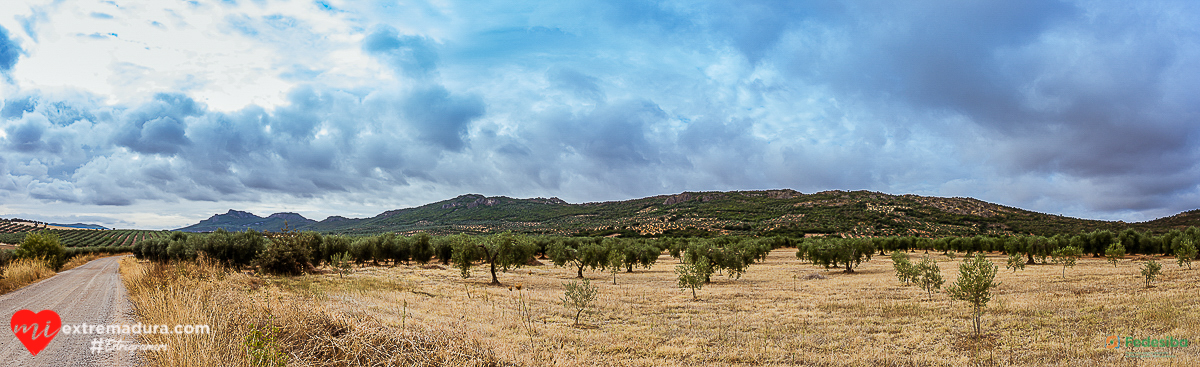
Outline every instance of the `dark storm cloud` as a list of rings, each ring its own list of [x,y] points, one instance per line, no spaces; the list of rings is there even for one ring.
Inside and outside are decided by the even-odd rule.
[[[176,200],[215,201],[339,197],[389,197],[428,189],[521,196],[558,196],[574,201],[619,199],[692,190],[727,190],[789,187],[805,191],[848,189],[974,197],[1048,212],[1077,207],[1075,215],[1138,220],[1200,206],[1200,43],[1193,20],[1200,12],[1194,2],[922,1],[906,3],[760,1],[684,2],[621,1],[545,2],[518,7],[506,2],[338,6],[336,13],[354,21],[351,48],[389,71],[367,82],[335,80],[340,71],[296,57],[333,43],[301,17],[229,15],[222,24],[228,35],[258,40],[283,60],[276,70],[291,86],[282,105],[217,112],[181,93],[160,94],[149,101],[111,106],[87,98],[47,97],[32,91],[7,97],[0,112],[1,185],[38,200],[113,205]],[[154,69],[119,74],[133,84],[153,80]],[[13,43],[0,38],[0,54]],[[426,203],[442,197],[405,198]]]
[[[0,25],[0,72],[8,72],[14,67],[19,57],[22,50],[16,43],[14,40],[10,39],[8,30]]]
[[[484,106],[480,98],[468,96],[464,97],[453,97],[444,87],[433,87],[415,91],[402,102],[401,107],[404,116],[417,131],[421,138],[449,150],[456,151],[461,150],[465,144],[464,138],[467,126],[471,121],[484,113]]]

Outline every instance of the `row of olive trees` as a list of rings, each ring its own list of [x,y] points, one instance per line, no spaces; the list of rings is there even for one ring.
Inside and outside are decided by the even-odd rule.
[[[208,234],[192,234],[177,232],[168,237],[143,240],[132,246],[132,252],[140,259],[148,259],[154,261],[191,260],[202,254],[227,266],[238,268],[253,266],[270,273],[293,274],[310,271],[323,263],[329,264],[334,257],[345,254],[348,260],[360,263],[370,262],[376,264],[389,262],[393,265],[413,261],[424,264],[437,256],[448,265],[450,258],[449,240],[445,238],[435,240],[427,234],[405,237],[386,234],[376,236],[353,238],[342,236],[326,236],[310,231],[302,232],[262,233],[251,230],[235,233],[219,230]]]
[[[869,239],[880,254],[899,250],[907,252],[917,250],[936,251],[944,253],[957,252],[973,253],[993,251],[1009,254],[1018,253],[1025,257],[1027,264],[1046,263],[1053,258],[1054,252],[1062,248],[1073,247],[1079,250],[1082,255],[1091,254],[1095,257],[1102,257],[1111,244],[1121,243],[1127,254],[1166,255],[1174,255],[1190,243],[1200,243],[1200,228],[1190,227],[1185,230],[1175,229],[1159,235],[1128,229],[1116,233],[1106,230],[1100,230],[1072,235],[1062,234],[1049,237],[1041,236],[1014,236],[992,237],[987,236],[930,238],[912,237],[880,237]]]

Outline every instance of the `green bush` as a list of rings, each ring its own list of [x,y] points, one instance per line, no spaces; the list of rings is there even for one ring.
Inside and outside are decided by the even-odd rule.
[[[20,258],[33,258],[45,260],[57,272],[66,261],[66,248],[60,242],[58,234],[50,231],[28,232],[23,241],[18,247],[14,255]]]
[[[284,275],[293,275],[312,270],[310,249],[298,233],[286,231],[270,239],[265,248],[253,262],[264,273]]]
[[[1022,257],[1022,254],[1018,252],[1010,252],[1008,255],[1006,267],[1007,269],[1011,269],[1014,273],[1018,270],[1023,270],[1026,265]]]
[[[919,275],[917,268],[911,263],[907,254],[898,250],[896,250],[890,255],[896,275],[899,281],[905,284],[916,280]]]

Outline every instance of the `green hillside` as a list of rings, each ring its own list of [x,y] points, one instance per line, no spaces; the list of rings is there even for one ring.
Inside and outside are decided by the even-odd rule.
[[[388,211],[374,217],[357,219],[334,217],[318,222],[289,223],[293,228],[327,233],[364,234],[423,231],[435,234],[466,233],[484,233],[509,230],[517,232],[568,235],[677,236],[738,235],[774,235],[835,234],[846,236],[885,236],[892,235],[941,236],[1026,234],[1049,235],[1102,229],[1117,230],[1128,228],[1158,232],[1200,224],[1200,215],[1195,211],[1144,223],[1129,223],[1079,219],[1033,212],[968,198],[947,198],[888,194],[865,191],[830,191],[808,194],[786,190],[718,192],[689,192],[622,201],[570,204],[556,198],[519,199],[471,194],[418,207]],[[196,230],[207,228],[278,230],[282,225],[248,213],[232,211],[183,229]]]

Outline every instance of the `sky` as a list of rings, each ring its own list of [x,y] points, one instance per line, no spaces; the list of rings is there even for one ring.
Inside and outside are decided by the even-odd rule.
[[[558,197],[572,203],[619,200],[682,192],[789,188],[808,193],[829,190],[869,190],[897,194],[968,197],[1041,212],[1093,219],[1143,221],[1200,208],[1200,9],[1197,1],[620,1],[318,1],[230,0],[163,1],[17,0],[0,6],[0,217],[149,229],[179,228],[233,208],[263,215],[288,211],[319,220],[328,216],[365,217],[472,193],[518,197]]]

